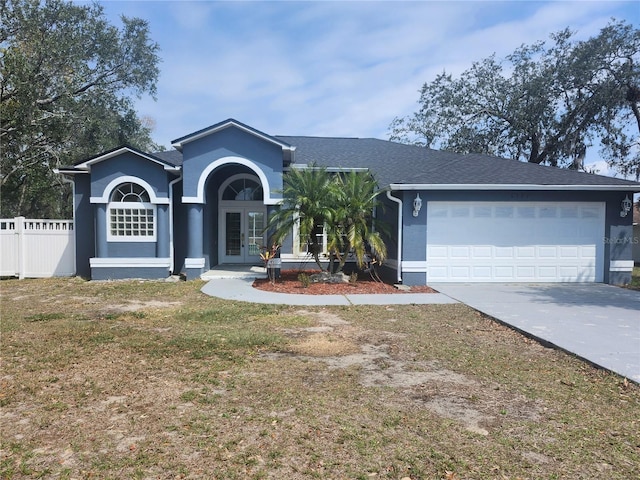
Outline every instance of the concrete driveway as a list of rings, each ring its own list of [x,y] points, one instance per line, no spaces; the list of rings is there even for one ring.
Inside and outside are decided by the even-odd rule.
[[[429,284],[432,288],[543,341],[570,352],[594,364],[617,373],[636,382],[640,382],[640,292],[602,284]]]

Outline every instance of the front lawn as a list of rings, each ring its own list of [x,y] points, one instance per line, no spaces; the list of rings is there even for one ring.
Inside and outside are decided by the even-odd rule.
[[[640,266],[635,266],[633,269],[632,274],[632,278],[631,282],[628,286],[628,287],[633,289],[640,290]]]
[[[545,348],[462,305],[361,306],[316,308],[261,305],[218,300],[200,293],[201,282],[87,282],[77,279],[0,281],[2,296],[0,422],[1,451],[0,477],[4,479],[42,478],[337,479],[637,479],[640,462],[640,387],[558,351]]]

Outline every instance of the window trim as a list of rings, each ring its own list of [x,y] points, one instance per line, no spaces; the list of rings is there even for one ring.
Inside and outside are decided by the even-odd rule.
[[[312,256],[311,252],[303,250],[300,237],[299,226],[299,218],[296,214],[295,223],[294,221],[292,236],[294,240],[293,245],[293,257],[305,257]],[[327,228],[326,224],[323,224],[322,233],[322,250],[319,254],[320,256],[324,256],[328,255],[327,242]]]
[[[220,186],[218,190],[218,201],[222,204],[235,204],[238,202],[244,204],[256,203],[257,204],[265,205],[264,198],[265,200],[265,195],[264,186],[259,177],[251,173],[240,173],[228,177]],[[223,199],[225,191],[237,180],[249,180],[255,182],[262,191],[262,199],[256,200],[247,200],[229,199],[225,200]]]
[[[157,241],[157,206],[151,203],[141,202],[109,202],[107,205],[106,217],[107,227],[107,242],[137,242],[152,243]],[[122,235],[114,234],[112,230],[112,210],[117,210],[117,209],[146,210],[152,210],[153,232],[151,236],[135,235]]]

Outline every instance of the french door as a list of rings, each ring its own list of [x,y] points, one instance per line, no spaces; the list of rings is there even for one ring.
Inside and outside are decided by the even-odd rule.
[[[266,209],[259,207],[235,207],[231,208],[224,208],[221,213],[220,222],[220,253],[221,263],[251,263],[260,262],[260,249],[265,243],[263,232],[266,225]]]

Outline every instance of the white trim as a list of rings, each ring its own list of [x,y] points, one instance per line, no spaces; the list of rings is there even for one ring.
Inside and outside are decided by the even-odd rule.
[[[386,194],[388,199],[398,204],[398,214],[397,237],[397,263],[398,261],[397,270],[397,279],[398,283],[402,283],[402,244],[403,222],[403,204],[402,200],[392,195],[390,190],[387,190]]]
[[[233,205],[238,205],[234,202],[253,203],[258,202],[263,205],[263,200],[223,200],[222,197],[227,187],[234,181],[240,179],[249,179],[260,183],[260,179],[254,175],[246,173],[240,173],[231,176],[226,179],[220,186],[218,190],[218,200],[220,204],[225,203],[229,203]],[[264,197],[264,188],[263,190],[263,199]],[[259,186],[263,189],[262,185]]]
[[[76,170],[72,168],[61,168],[63,169],[54,168],[53,171],[56,174],[66,174],[70,175],[81,174],[88,174],[91,173],[87,170]]]
[[[280,257],[284,260],[295,262],[309,261],[315,265],[315,262],[311,254],[303,252],[299,254],[291,253],[281,253]],[[325,261],[322,257],[320,261]]]
[[[528,184],[405,184],[391,183],[389,186],[390,190],[396,191],[413,190],[532,190],[536,191],[541,190],[579,191],[592,190],[597,191],[620,190],[630,192],[636,192],[640,191],[640,184],[632,185],[554,185]]]
[[[185,268],[204,268],[205,264],[205,259],[203,258],[186,258],[185,261]]]
[[[402,267],[402,271],[408,273],[426,273],[428,269],[427,268],[427,261],[411,261],[403,260],[401,263]]]
[[[112,192],[115,187],[122,183],[135,183],[145,188],[145,189],[149,195],[150,203],[155,204],[169,204],[171,200],[167,197],[157,197],[154,190],[150,184],[144,180],[138,177],[128,175],[124,175],[116,178],[109,183],[104,189],[101,197],[90,197],[90,203],[106,204],[110,202],[110,197]]]
[[[258,165],[252,161],[242,157],[232,156],[228,156],[219,159],[209,164],[201,173],[198,182],[197,197],[182,196],[182,203],[195,203],[204,204],[204,192],[207,179],[212,172],[219,167],[228,164],[239,164],[247,167],[253,171],[259,178],[263,189],[263,203],[266,205],[275,205],[282,201],[281,199],[272,199],[270,187],[267,177]]]
[[[167,170],[171,170],[180,169],[180,167],[171,166],[153,157],[137,151],[131,149],[127,147],[123,147],[118,149],[100,156],[94,158],[76,165],[73,167],[77,168],[90,170],[91,165],[101,162],[120,155],[126,152],[130,152],[137,156],[141,157],[163,166]]]
[[[170,258],[140,257],[128,257],[106,258],[101,258],[95,257],[90,259],[90,268],[124,268],[128,267],[133,268],[156,267],[165,267],[169,268],[171,262]]]
[[[610,265],[609,272],[632,272],[634,267],[634,260],[610,260]]]
[[[155,243],[157,240],[157,225],[158,215],[156,205],[150,203],[128,202],[110,202],[107,206],[106,212],[107,232],[107,242],[138,242]],[[114,235],[112,232],[111,211],[112,209],[149,210],[149,209],[153,210],[153,233],[151,236],[135,235]]]
[[[263,133],[249,128],[232,120],[230,120],[223,123],[205,129],[198,133],[187,135],[172,142],[172,146],[179,150],[186,144],[204,137],[232,126],[232,125],[243,131],[274,144],[279,146],[284,150],[295,151],[296,147],[292,146],[267,135]]]
[[[300,226],[299,211],[294,212],[294,222],[292,227],[293,253],[293,258],[303,258],[309,255],[313,260],[313,254],[301,249],[300,234]],[[319,253],[319,256],[328,256],[327,226],[323,223],[322,236],[322,252]]]
[[[260,254],[252,255],[249,254],[249,229],[247,212],[263,213],[266,226],[267,220],[267,208],[259,201],[221,201],[219,205],[218,232],[218,252],[219,264],[242,263],[253,263],[261,261]],[[240,213],[240,228],[242,236],[247,240],[242,244],[241,250],[239,255],[226,255],[226,213]],[[266,232],[264,232],[262,238],[262,242],[265,243]]]
[[[366,172],[370,171],[370,167],[336,167],[314,166],[309,166],[309,164],[292,164],[288,167],[283,168],[284,172],[295,170],[324,170],[329,173],[352,172]]]
[[[72,222],[73,228],[72,240],[73,244],[73,271],[77,273],[77,253],[76,230],[76,203],[75,199],[76,197],[75,180],[71,179],[64,175],[62,175],[62,179],[64,183],[69,183],[72,187],[72,212],[73,218]]]

